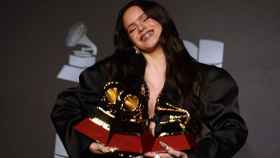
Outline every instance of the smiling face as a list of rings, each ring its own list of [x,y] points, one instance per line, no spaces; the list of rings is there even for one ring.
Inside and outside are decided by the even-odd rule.
[[[155,50],[156,48],[160,47],[160,42],[159,42],[162,31],[162,27],[160,23],[150,17],[148,17],[140,7],[136,6],[132,6],[126,10],[123,16],[123,24],[131,40],[136,47],[145,52],[151,52]]]

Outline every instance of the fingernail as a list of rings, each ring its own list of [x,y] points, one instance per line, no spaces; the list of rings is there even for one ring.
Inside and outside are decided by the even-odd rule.
[[[159,141],[160,145],[167,146],[167,144],[161,141]]]
[[[155,153],[153,152],[147,152],[143,155],[155,155]]]
[[[110,148],[110,152],[114,152],[119,149],[117,148]]]

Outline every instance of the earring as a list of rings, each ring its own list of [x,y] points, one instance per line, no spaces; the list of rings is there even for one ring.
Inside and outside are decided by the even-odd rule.
[[[138,49],[140,48],[134,47],[135,51],[136,54],[140,54],[142,52]]]

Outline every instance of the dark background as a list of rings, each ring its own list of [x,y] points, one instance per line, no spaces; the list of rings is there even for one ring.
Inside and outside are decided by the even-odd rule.
[[[70,26],[78,21],[84,21],[88,27],[88,35],[98,47],[98,61],[113,53],[113,45],[112,41],[113,29],[118,9],[125,4],[126,0],[100,0],[78,1],[61,0],[55,1],[33,1],[2,3],[0,11],[1,22],[0,41],[1,50],[0,67],[1,71],[0,112],[0,145],[1,157],[10,157],[14,158],[27,157],[53,158],[55,134],[49,115],[54,103],[57,94],[65,88],[73,85],[73,83],[55,78],[62,66],[68,62],[68,57],[71,52],[65,48],[64,43],[65,36]],[[280,129],[279,122],[280,118],[279,97],[280,64],[278,61],[280,57],[279,53],[280,45],[280,3],[276,0],[157,0],[167,9],[174,20],[183,39],[198,43],[198,39],[211,39],[225,42],[224,63],[224,68],[230,72],[239,84],[240,90],[240,100],[241,112],[247,122],[249,129],[249,135],[247,143],[236,157],[247,158],[274,158],[280,156]]]

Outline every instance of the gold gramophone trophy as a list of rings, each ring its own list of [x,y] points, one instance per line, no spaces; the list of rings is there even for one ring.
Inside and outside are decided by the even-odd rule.
[[[108,82],[104,87],[104,91],[100,103],[95,110],[92,118],[88,118],[79,123],[75,127],[76,130],[98,142],[102,143],[109,146],[116,147],[122,152],[133,153],[144,153],[150,151],[162,151],[159,142],[162,141],[170,145],[175,149],[180,150],[186,150],[191,148],[191,144],[187,136],[183,133],[190,118],[188,111],[178,106],[175,106],[166,102],[163,104],[158,104],[156,110],[160,115],[162,114],[168,116],[161,120],[157,121],[158,126],[168,126],[178,122],[182,132],[180,133],[164,132],[155,137],[150,134],[147,130],[146,124],[148,120],[144,115],[145,107],[145,97],[139,93],[134,93],[126,89],[118,82]]]
[[[92,118],[88,118],[79,123],[75,127],[75,129],[98,142],[111,146],[117,147],[121,151],[132,153],[139,153],[143,152],[142,147],[142,139],[141,135],[143,134],[145,127],[145,120],[143,115],[144,107],[143,102],[144,96],[137,94],[132,93],[129,91],[124,89],[119,82],[107,82],[104,87],[104,92],[99,105],[97,105]]]

